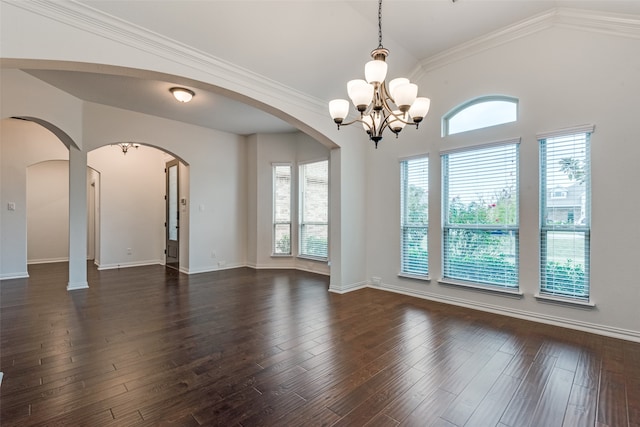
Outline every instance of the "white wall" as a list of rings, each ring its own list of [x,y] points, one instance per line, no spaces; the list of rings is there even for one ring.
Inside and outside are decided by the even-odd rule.
[[[638,340],[640,336],[640,317],[637,313],[640,289],[636,284],[640,273],[640,223],[636,220],[640,205],[635,186],[640,182],[640,170],[637,166],[640,150],[637,140],[638,95],[640,91],[640,40],[577,30],[551,28],[431,70],[418,82],[424,94],[432,99],[432,110],[420,130],[405,129],[398,143],[389,137],[382,141],[378,150],[371,150],[368,156],[368,228],[367,277],[381,277],[386,288],[461,305]],[[520,153],[520,289],[525,293],[523,298],[515,299],[440,285],[437,281],[441,277],[440,150],[470,146],[514,137],[522,138]],[[583,124],[595,124],[595,131],[592,137],[592,228],[591,251],[591,297],[597,306],[593,309],[541,303],[533,297],[539,287],[538,248],[538,143],[535,134]],[[431,282],[426,282],[399,278],[400,255],[399,158],[416,154],[428,154],[430,159],[429,264]],[[440,119],[449,110],[467,100],[487,94],[506,94],[520,99],[519,122],[444,138],[440,137]]]
[[[180,185],[187,202],[188,227],[181,229],[181,245],[188,242],[188,251],[181,250],[181,269],[186,272],[193,273],[245,265],[246,253],[246,202],[246,138],[236,135],[102,105],[86,103],[84,111],[84,133],[85,145],[92,148],[119,141],[135,141],[165,150],[184,162],[189,167],[181,169],[181,179],[188,169],[188,179]],[[102,176],[102,193],[105,194],[106,178]],[[134,150],[125,157],[132,158],[139,153]],[[106,216],[103,198],[103,223]],[[103,252],[102,263],[111,264],[105,260]],[[189,185],[187,194],[183,185]]]
[[[329,152],[327,148],[303,133],[296,132],[281,134],[261,134],[251,136],[249,142],[249,156],[248,160],[252,170],[249,175],[251,182],[249,186],[249,204],[254,210],[249,212],[250,224],[248,229],[251,233],[248,264],[256,268],[294,268],[328,274],[329,268],[327,263],[294,257],[297,252],[297,199],[296,188],[298,163],[304,162],[329,159]],[[273,188],[272,167],[273,163],[290,163],[292,167],[292,253],[292,257],[272,256],[273,210]]]
[[[13,119],[0,120],[0,274],[0,278],[27,277],[27,193],[26,189],[27,171],[28,166],[47,160],[68,160],[68,150],[53,134],[37,124],[25,121]],[[8,210],[8,203],[15,203],[15,211]]]
[[[27,168],[27,254],[29,264],[34,263],[68,261],[69,215],[69,168],[68,161],[60,160],[51,160],[32,165]]]
[[[89,166],[100,172],[101,181],[100,194],[100,257],[96,262],[101,269],[138,265],[164,263],[164,224],[165,218],[164,183],[164,153],[154,148],[142,146],[137,149],[131,149],[125,156],[119,147],[109,145],[94,150],[88,153],[87,160]]]

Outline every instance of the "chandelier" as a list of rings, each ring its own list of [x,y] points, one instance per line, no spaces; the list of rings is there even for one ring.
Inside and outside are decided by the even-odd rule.
[[[126,155],[129,149],[132,148],[139,148],[140,144],[135,143],[131,142],[120,142],[122,143],[113,144],[111,145],[116,145],[121,148],[122,151],[124,155]]]
[[[339,128],[359,121],[376,147],[383,136],[383,131],[387,128],[398,137],[399,132],[407,125],[417,127],[427,114],[430,106],[430,99],[422,97],[417,97],[418,87],[406,78],[397,78],[390,81],[387,87],[385,80],[388,66],[385,60],[390,51],[382,46],[382,0],[378,1],[378,47],[371,52],[372,60],[365,64],[365,80],[360,79],[352,80],[347,83],[347,91],[350,98],[360,115],[355,119],[349,122],[344,122],[349,112],[349,102],[344,99],[335,99],[329,102],[330,115]]]

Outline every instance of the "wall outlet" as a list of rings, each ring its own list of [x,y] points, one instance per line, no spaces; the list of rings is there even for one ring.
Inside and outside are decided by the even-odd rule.
[[[222,260],[221,259],[218,263],[218,266],[221,267],[225,267],[226,265],[226,261]]]
[[[372,277],[371,279],[371,283],[376,286],[381,286],[382,284],[382,279],[379,277]]]
[[[127,255],[132,255],[132,250],[131,248],[127,248]]]
[[[216,253],[217,252],[213,251],[211,253],[211,258],[215,259],[216,257]]]

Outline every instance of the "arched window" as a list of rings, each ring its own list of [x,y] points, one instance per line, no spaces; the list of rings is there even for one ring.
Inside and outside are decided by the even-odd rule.
[[[442,124],[442,136],[450,135],[472,130],[480,129],[496,125],[508,123],[516,121],[518,116],[518,99],[506,96],[484,96],[466,102],[456,107],[444,116]]]

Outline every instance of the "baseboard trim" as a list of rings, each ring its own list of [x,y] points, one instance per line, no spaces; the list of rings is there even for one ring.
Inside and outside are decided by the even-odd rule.
[[[69,282],[67,286],[67,291],[71,291],[84,289],[88,289],[89,287],[88,282],[84,281],[82,282],[77,282],[73,283]]]
[[[164,265],[164,262],[161,260],[150,260],[146,261],[132,262],[127,262],[115,264],[99,264],[101,265],[96,264],[99,271],[105,270],[109,270],[123,268],[138,267],[152,265]]]
[[[44,264],[51,263],[68,262],[70,258],[66,257],[62,257],[58,258],[54,258],[38,259],[27,260],[27,265]]]
[[[24,272],[20,273],[5,273],[1,275],[0,276],[0,281],[16,279],[20,279],[29,278],[29,276],[28,272]]]
[[[339,294],[344,294],[368,287],[371,287],[368,281],[362,281],[338,287],[336,286],[330,286],[328,291]]]
[[[460,298],[437,295],[427,292],[404,288],[397,286],[385,284],[375,286],[370,283],[367,286],[374,289],[396,293],[442,303],[454,305],[467,308],[520,319],[572,329],[604,336],[636,342],[640,342],[640,331],[636,331],[569,319],[561,317],[527,311],[514,309],[510,309],[489,304],[485,304]]]
[[[229,264],[222,267],[218,266],[218,267],[213,266],[196,269],[186,269],[185,273],[189,275],[196,274],[212,272],[232,269],[246,267],[248,266],[245,264]],[[179,271],[183,271],[182,267]]]

